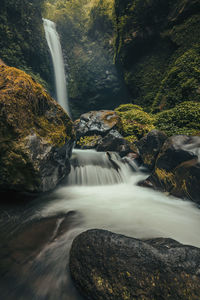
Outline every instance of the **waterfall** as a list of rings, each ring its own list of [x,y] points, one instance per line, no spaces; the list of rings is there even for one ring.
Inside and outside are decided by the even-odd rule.
[[[126,182],[131,174],[131,169],[128,163],[122,161],[117,153],[111,152],[97,152],[94,150],[74,150],[71,160],[71,171],[68,177],[68,185],[85,185],[89,186],[96,185],[109,185]]]
[[[67,86],[65,73],[64,64],[61,45],[60,42],[59,36],[56,30],[56,24],[50,20],[44,19],[43,20],[44,27],[46,39],[49,47],[53,63],[55,80],[56,88],[56,95],[58,102],[67,112],[70,116],[70,112],[68,103]]]

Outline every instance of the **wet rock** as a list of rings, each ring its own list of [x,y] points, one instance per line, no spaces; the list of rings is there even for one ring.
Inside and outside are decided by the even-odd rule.
[[[174,240],[165,238],[160,238],[144,241],[132,238],[102,230],[90,230],[81,234],[74,240],[70,254],[70,267],[71,275],[77,287],[86,299],[100,300],[117,299],[170,299],[179,300],[198,299],[200,292],[200,275],[199,271],[200,263],[200,249],[190,246],[183,245]]]
[[[98,151],[105,151],[103,152],[110,151],[114,151],[119,153],[121,157],[122,157],[131,152],[132,151],[131,146],[131,144],[123,138],[123,136],[116,130],[111,130],[105,137],[100,140],[96,149]]]
[[[165,142],[158,156],[154,170],[150,177],[147,180],[151,182],[154,187],[178,197],[185,198],[191,200],[195,202],[200,203],[200,136],[190,136],[178,135],[170,138]]]
[[[139,150],[140,155],[143,161],[145,167],[148,167],[152,171],[155,165],[156,159],[164,143],[167,138],[166,134],[158,130],[153,130],[137,142],[136,143],[137,146]]]
[[[4,65],[0,65],[0,140],[1,144],[0,153],[0,190],[9,190],[34,193],[47,191],[53,189],[64,176],[68,174],[70,170],[69,159],[75,138],[72,121],[64,111],[46,92],[41,85],[37,84],[31,77],[22,71]]]
[[[115,129],[117,125],[118,125],[120,121],[120,117],[114,111],[108,110],[101,110],[99,111],[93,111],[86,113],[82,115],[81,116],[79,120],[75,121],[75,126],[77,137],[77,139],[84,136],[91,136],[96,134],[97,135],[105,136],[111,129]]]

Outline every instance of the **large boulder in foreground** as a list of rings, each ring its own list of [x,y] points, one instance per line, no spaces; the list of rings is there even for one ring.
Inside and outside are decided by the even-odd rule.
[[[194,136],[176,135],[178,136],[173,136],[167,139],[162,148],[160,152],[156,161],[155,169],[151,175],[147,180],[150,184],[150,185],[163,191],[169,192],[171,194],[178,197],[186,198],[195,202],[200,203],[200,136]]]
[[[31,77],[22,71],[4,65],[0,65],[0,141],[1,145],[0,150],[0,190],[10,190],[26,192],[43,192],[53,189],[57,184],[70,170],[69,158],[74,140],[73,124],[68,116],[64,111],[46,92],[41,85],[37,84]]]
[[[200,249],[190,246],[183,245],[171,239],[160,238],[144,241],[132,238],[102,230],[90,230],[79,235],[73,242],[70,254],[70,269],[72,277],[77,287],[86,299],[100,300],[145,299],[157,300],[164,299],[182,300],[195,299],[199,299],[200,291],[200,275],[199,271],[200,265]]]

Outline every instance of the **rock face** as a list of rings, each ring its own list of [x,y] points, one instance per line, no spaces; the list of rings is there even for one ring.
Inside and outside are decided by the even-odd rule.
[[[160,238],[144,241],[116,234],[102,230],[90,230],[78,236],[74,241],[71,249],[70,258],[70,269],[72,277],[77,287],[86,299],[100,300],[117,299],[158,299],[170,299],[179,300],[198,299],[200,292],[200,276],[199,272],[200,262],[200,249],[190,246],[183,245],[171,239],[164,238]]]
[[[144,165],[150,169],[151,171],[154,168],[156,159],[161,149],[163,144],[167,138],[167,137],[163,132],[156,130],[152,130],[151,132],[146,135],[146,136],[139,140],[136,144],[139,150],[139,152],[143,161]]]
[[[200,4],[199,0],[163,0],[157,1],[151,0],[147,1],[139,0],[116,0],[115,3],[117,36],[115,40],[115,55],[117,63],[120,64],[124,77],[125,82],[132,97],[133,103],[141,105],[148,108],[153,108],[153,112],[171,108],[177,104],[184,101],[194,101],[199,102],[199,94],[198,87],[200,83],[200,77],[197,70],[200,59],[199,52],[200,12]]]
[[[156,162],[155,169],[152,174],[147,180],[155,187],[160,189],[160,190],[169,192],[173,195],[183,198],[189,199],[198,203],[200,203],[200,136],[190,136],[178,135],[167,139],[162,148],[159,154]]]
[[[0,138],[1,145],[0,152],[0,190],[12,190],[26,192],[41,192],[53,189],[56,185],[70,170],[69,159],[75,137],[73,130],[73,125],[70,119],[60,106],[50,97],[40,85],[33,81],[33,79],[25,73],[17,69],[1,65],[0,70]]]

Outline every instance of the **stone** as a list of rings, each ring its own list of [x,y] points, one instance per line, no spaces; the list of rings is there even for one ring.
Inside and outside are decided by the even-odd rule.
[[[13,191],[34,193],[45,192],[53,189],[70,171],[70,167],[69,160],[75,138],[73,123],[63,109],[47,93],[40,84],[36,83],[31,77],[24,72],[4,65],[0,65],[0,140],[1,144],[0,153],[0,191]]]
[[[73,242],[70,254],[70,270],[73,281],[80,292],[86,299],[100,300],[133,299],[145,299],[151,300],[170,299],[179,300],[198,299],[200,294],[200,249],[192,246],[183,245],[174,240],[166,238],[157,238],[145,241],[132,238],[102,230],[96,229],[87,231],[79,235]]]
[[[189,199],[199,204],[200,202],[200,136],[194,136],[176,135],[178,136],[173,136],[167,139],[162,148],[158,156],[154,170],[148,179],[147,179],[155,188],[181,198]]]
[[[110,151],[114,151],[119,153],[121,157],[122,157],[131,152],[131,144],[123,138],[123,136],[116,130],[111,130],[105,137],[100,140],[96,148],[97,151],[101,151],[103,152]]]
[[[152,171],[155,165],[156,159],[164,143],[167,138],[166,134],[158,130],[151,130],[146,136],[142,138],[137,142],[136,143],[137,148],[139,149],[139,153],[143,161],[145,167],[148,167]]]
[[[75,121],[75,126],[77,138],[78,140],[80,137],[87,136],[98,135],[105,136],[111,129],[115,129],[116,127],[120,122],[120,118],[117,114],[116,112],[109,110],[101,110],[99,111],[91,111],[82,115],[81,116],[79,120]]]

